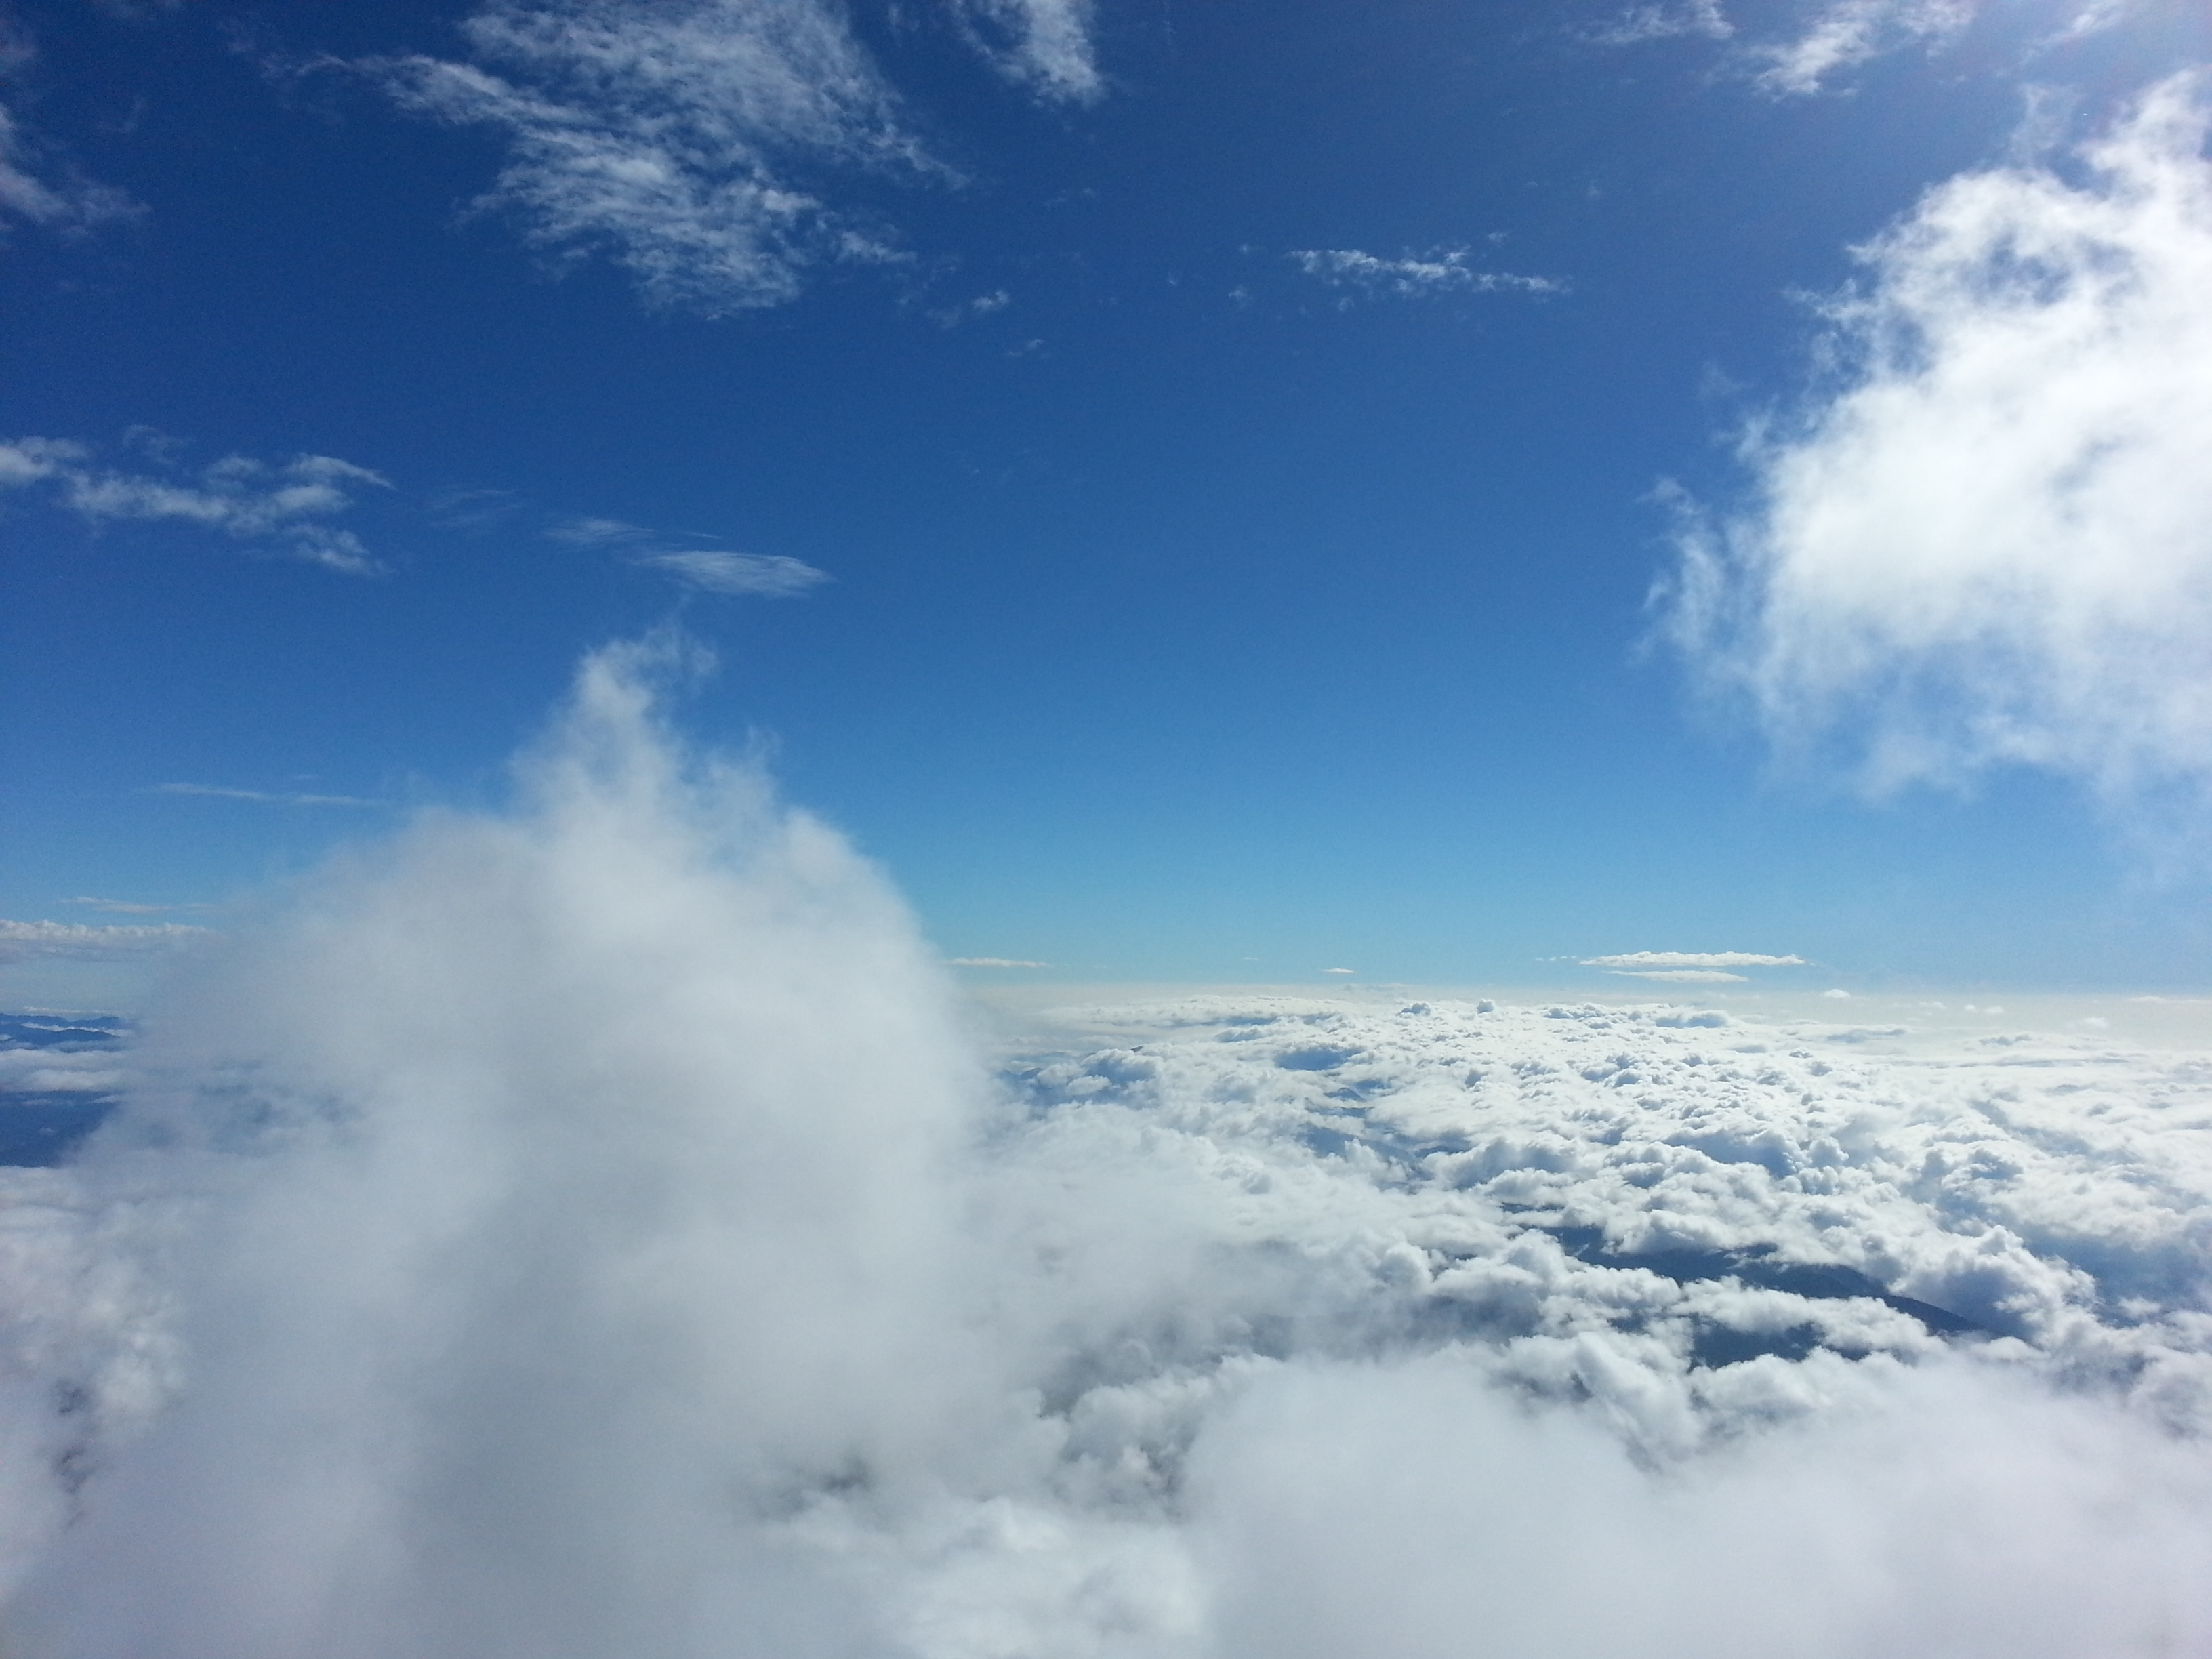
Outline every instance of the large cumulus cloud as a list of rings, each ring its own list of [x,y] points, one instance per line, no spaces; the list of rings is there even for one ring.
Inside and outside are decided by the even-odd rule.
[[[1691,519],[1670,616],[1678,637],[1716,682],[1742,694],[1782,745],[1831,759],[1877,793],[1921,781],[1955,785],[1992,766],[2029,765],[2076,778],[2121,805],[2178,789],[2199,800],[2212,776],[2212,168],[2203,153],[2209,106],[2201,74],[2162,82],[2078,156],[2076,168],[2014,165],[1954,177],[1861,251],[1864,281],[1832,303],[1834,379],[1802,419],[1762,429],[1748,445],[1756,500],[1736,517]]]

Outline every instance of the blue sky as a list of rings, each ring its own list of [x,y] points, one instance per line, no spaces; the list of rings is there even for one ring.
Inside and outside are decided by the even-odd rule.
[[[2199,458],[2212,434],[2212,191],[2202,148],[2212,21],[2180,0],[1856,0],[1798,5],[969,3],[98,5],[51,0],[9,10],[0,175],[3,915],[10,999],[66,999],[161,938],[85,930],[222,925],[226,908],[428,805],[489,803],[587,649],[674,626],[719,659],[679,711],[702,743],[767,752],[787,788],[887,866],[946,956],[1033,961],[1079,980],[1603,981],[1576,959],[1640,951],[1798,955],[1793,983],[2201,987],[2211,937],[2201,822],[2212,759],[2212,493]]]

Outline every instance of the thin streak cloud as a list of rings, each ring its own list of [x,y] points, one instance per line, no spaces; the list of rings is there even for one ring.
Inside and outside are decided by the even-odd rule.
[[[793,598],[832,580],[826,573],[792,556],[707,550],[678,550],[640,556],[633,562],[660,571],[699,591],[734,597]]]
[[[1559,279],[1480,270],[1468,263],[1471,249],[1449,248],[1389,258],[1356,249],[1318,249],[1294,251],[1288,256],[1304,274],[1331,286],[1419,296],[1455,292],[1482,293],[1514,292],[1540,295],[1563,293],[1567,286]]]
[[[1576,959],[1583,966],[1629,969],[1729,969],[1740,967],[1776,967],[1808,965],[1806,959],[1796,955],[1777,955],[1735,951],[1712,952],[1638,951]]]
[[[207,798],[299,807],[370,808],[386,804],[369,799],[337,794],[298,792],[267,791],[188,782],[172,782],[151,786],[147,793],[175,796]]]

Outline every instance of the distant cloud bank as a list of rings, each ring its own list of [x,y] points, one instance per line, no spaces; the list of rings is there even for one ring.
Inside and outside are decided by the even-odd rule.
[[[173,948],[208,934],[206,928],[179,923],[103,926],[53,922],[0,920],[0,963],[15,963],[45,958],[110,961],[126,959]]]

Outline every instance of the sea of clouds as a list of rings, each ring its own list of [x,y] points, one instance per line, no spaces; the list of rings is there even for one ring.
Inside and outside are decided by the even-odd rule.
[[[10,1659],[703,1659],[703,1656],[1284,1659],[1310,1656],[2212,1655],[2212,1046],[1988,1012],[1855,1024],[1844,998],[1759,1017],[1696,1006],[1224,993],[1069,1006],[993,1025],[960,997],[881,874],[749,769],[688,750],[654,708],[683,653],[665,642],[599,653],[500,814],[433,813],[276,897],[258,921],[204,945],[121,1049],[107,1027],[26,1029],[1,1080],[46,1098],[116,1092],[123,1103],[68,1162],[0,1170],[0,1642]]]

